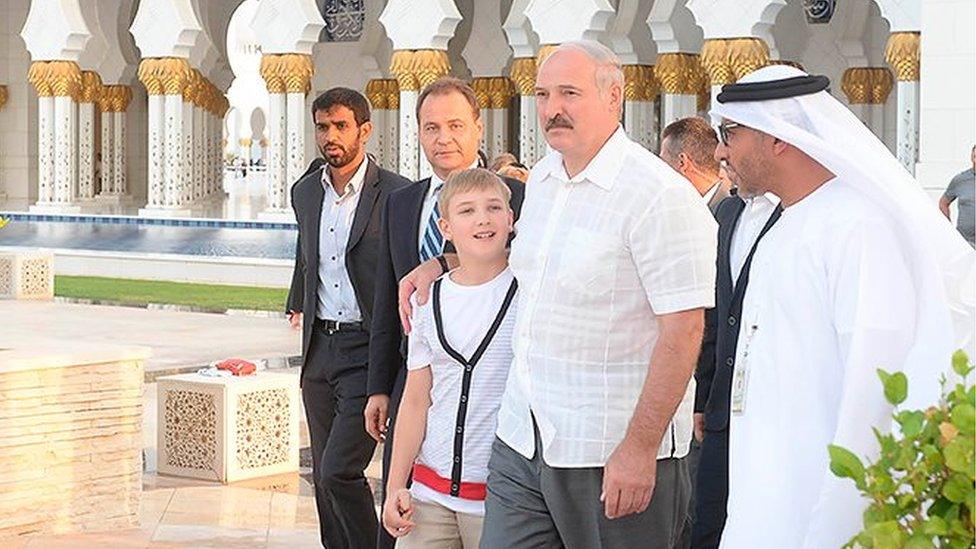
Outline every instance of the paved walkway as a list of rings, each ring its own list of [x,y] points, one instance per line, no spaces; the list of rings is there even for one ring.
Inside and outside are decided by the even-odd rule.
[[[127,307],[5,300],[0,302],[0,318],[4,328],[0,333],[0,347],[9,342],[21,343],[35,337],[81,340],[150,347],[153,355],[146,364],[146,372],[156,372],[201,365],[232,357],[255,361],[267,359],[281,363],[287,357],[300,355],[300,333],[291,329],[284,318],[274,318],[153,310]]]

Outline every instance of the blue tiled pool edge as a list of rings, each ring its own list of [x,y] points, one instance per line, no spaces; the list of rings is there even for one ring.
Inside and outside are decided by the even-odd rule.
[[[289,223],[246,220],[229,220],[186,218],[157,218],[129,216],[69,214],[37,214],[33,213],[0,211],[0,216],[13,222],[34,221],[74,223],[94,223],[118,225],[142,225],[182,227],[227,228],[250,229],[297,230],[297,224],[293,222]]]

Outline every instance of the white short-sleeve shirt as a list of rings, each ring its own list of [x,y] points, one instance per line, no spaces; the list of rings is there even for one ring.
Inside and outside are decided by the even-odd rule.
[[[460,398],[465,367],[452,357],[440,343],[433,313],[433,298],[423,305],[414,307],[413,329],[408,340],[407,370],[414,370],[430,367],[432,376],[431,405],[427,413],[426,432],[416,461],[432,470],[443,478],[451,478]],[[461,478],[462,482],[485,483],[487,478],[487,465],[497,425],[497,414],[512,361],[511,341],[517,307],[514,299],[488,346],[472,370],[464,425]],[[455,283],[448,274],[441,277],[440,302],[445,338],[451,348],[470,360],[490,329],[500,310],[514,278],[510,270],[506,269],[489,282],[474,286],[465,286]],[[415,480],[411,488],[413,496],[423,501],[438,503],[454,511],[477,515],[484,515],[484,501],[464,499],[435,491]]]
[[[514,339],[514,362],[499,414],[498,438],[529,459],[534,455],[533,415],[538,423],[545,463],[557,467],[600,467],[623,438],[648,373],[651,354],[658,337],[657,315],[713,306],[717,225],[698,193],[659,158],[629,139],[620,127],[583,171],[570,180],[564,169],[561,154],[552,151],[532,170],[509,262],[520,286]],[[658,458],[685,456],[691,440],[694,385],[692,381],[660,446]]]

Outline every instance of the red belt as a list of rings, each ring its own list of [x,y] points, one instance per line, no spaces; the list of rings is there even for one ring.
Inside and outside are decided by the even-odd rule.
[[[452,491],[452,482],[450,478],[445,478],[440,476],[432,469],[416,462],[413,468],[413,481],[419,482],[432,489],[440,493],[450,495]],[[486,483],[461,482],[459,488],[457,497],[468,500],[484,501],[486,497]]]

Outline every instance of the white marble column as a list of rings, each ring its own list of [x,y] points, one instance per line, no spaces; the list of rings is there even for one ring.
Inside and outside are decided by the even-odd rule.
[[[885,60],[894,70],[897,81],[897,138],[896,145],[897,157],[910,173],[915,174],[915,165],[918,161],[919,115],[920,39],[920,32],[895,32],[889,36],[885,51]]]
[[[501,154],[511,152],[509,145],[509,130],[508,109],[496,108],[490,109],[491,117],[491,134],[489,162],[495,157]]]
[[[166,203],[167,167],[166,163],[165,114],[165,96],[161,94],[149,94],[148,99],[148,174],[147,209],[162,208]]]
[[[697,96],[702,76],[702,70],[699,62],[698,55],[685,53],[667,53],[659,55],[654,70],[656,79],[661,87],[661,114],[660,127],[662,131],[668,124],[682,118],[697,115]]]
[[[521,162],[530,168],[536,163],[537,159],[536,137],[538,132],[538,120],[535,100],[534,96],[519,95],[519,157]]]
[[[117,112],[112,112],[112,120],[113,140],[111,168],[113,178],[112,191],[115,195],[122,196],[128,195],[127,182],[126,150],[127,145],[125,112]],[[103,166],[105,163],[105,157],[103,157]]]
[[[99,196],[107,196],[115,194],[114,189],[115,178],[114,177],[114,131],[113,127],[114,119],[114,113],[104,108],[100,114],[101,128],[100,127],[101,138],[101,156],[100,189]]]
[[[54,123],[54,96],[39,96],[38,101],[38,180],[39,184],[38,193],[38,204],[48,204],[54,201],[54,180],[55,176],[54,161],[54,142],[55,138]]]
[[[56,96],[54,103],[55,139],[55,159],[54,192],[53,202],[61,206],[71,204],[77,192],[78,167],[77,105],[71,96]]]
[[[387,148],[386,141],[387,137],[386,126],[387,121],[386,112],[388,106],[387,101],[385,80],[379,79],[372,79],[367,84],[364,91],[370,106],[370,118],[373,128],[372,134],[367,144],[367,153],[373,155],[377,164],[381,167],[388,169],[385,155]]]
[[[418,135],[417,121],[415,117],[415,112],[419,91],[406,89],[401,86],[399,101],[399,123],[398,127],[399,139],[399,167],[398,174],[410,180],[415,181],[421,178],[419,165],[421,157]]]
[[[398,170],[399,162],[399,119],[400,113],[399,108],[388,108],[385,112],[386,121],[385,126],[386,137],[385,142],[386,149],[384,154],[387,169],[394,171]],[[397,105],[399,105],[399,93],[396,91],[397,99]]]
[[[288,188],[288,183],[286,165],[287,154],[286,149],[287,140],[286,95],[282,93],[270,93],[267,126],[268,138],[267,179],[268,183],[267,212],[272,213],[285,213],[288,202],[285,196]]]
[[[182,110],[182,131],[181,135],[183,146],[181,164],[177,164],[183,166],[183,174],[182,183],[180,187],[180,204],[187,206],[194,204],[194,179],[196,171],[194,163],[193,146],[194,121],[193,118],[193,105],[183,97],[181,106]]]
[[[287,156],[286,175],[284,190],[285,205],[286,209],[291,209],[290,189],[304,173],[307,168],[305,160],[305,125],[306,121],[305,98],[305,92],[288,92],[286,97]]]
[[[78,104],[79,129],[78,142],[78,157],[79,161],[78,172],[78,199],[89,200],[95,197],[95,182],[94,178],[95,164],[95,105],[91,102],[83,102]]]
[[[184,190],[187,164],[184,156],[185,144],[184,137],[186,125],[184,119],[184,108],[182,96],[178,94],[166,94],[164,98],[165,134],[165,166],[164,207],[172,209],[179,209],[185,205],[185,194]]]
[[[682,118],[696,116],[697,114],[697,95],[683,94],[662,94],[662,116],[661,127],[662,129],[672,122]]]
[[[897,81],[897,157],[910,173],[914,173],[918,155],[919,115],[919,81]]]

